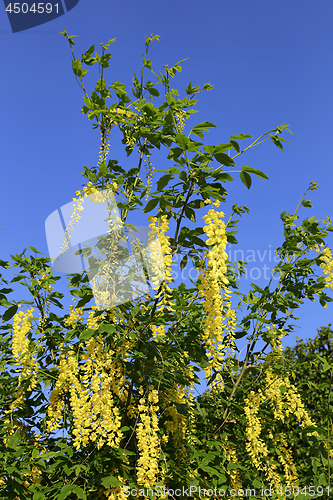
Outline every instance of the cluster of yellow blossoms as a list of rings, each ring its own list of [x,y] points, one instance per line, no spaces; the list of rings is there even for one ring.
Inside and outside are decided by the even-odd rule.
[[[65,232],[65,238],[62,246],[59,253],[63,254],[65,253],[68,247],[70,238],[71,237],[71,233],[79,220],[81,217],[80,213],[83,209],[82,200],[79,199],[77,203],[76,202],[76,198],[73,198],[73,208],[74,210]]]
[[[183,131],[185,127],[185,122],[186,112],[183,110],[179,110],[179,112],[176,112],[175,115],[177,126],[180,132],[184,132]]]
[[[218,373],[214,385],[223,384],[223,379],[221,373],[222,364],[228,350],[230,355],[233,353],[235,348],[233,335],[236,327],[236,316],[235,312],[231,307],[230,297],[231,293],[227,288],[229,282],[225,275],[227,268],[226,263],[228,256],[225,251],[227,243],[226,230],[225,225],[223,221],[224,213],[215,211],[212,207],[203,218],[206,224],[203,229],[206,233],[208,237],[206,243],[213,248],[207,253],[208,263],[208,269],[204,269],[204,261],[201,263],[198,288],[200,296],[204,298],[203,305],[207,315],[204,321],[204,337],[208,351],[208,356],[212,357],[210,365],[205,371],[208,378],[214,369]],[[217,208],[220,204],[218,200],[213,203]],[[204,203],[211,203],[209,199]],[[220,293],[222,288],[224,296]]]
[[[238,463],[238,459],[236,451],[232,445],[228,441],[228,436],[225,436],[222,440],[224,449],[226,462]],[[242,489],[242,485],[240,477],[239,469],[229,469],[223,466],[223,470],[229,475],[231,480],[230,487],[238,491]]]
[[[290,382],[289,377],[279,377],[268,364],[270,358],[280,357],[282,353],[281,343],[277,341],[277,345],[267,357],[265,361],[266,368],[265,373],[265,386],[263,392],[260,388],[257,393],[251,391],[249,395],[245,400],[245,405],[244,410],[247,421],[246,436],[247,438],[246,449],[253,463],[257,469],[264,471],[266,478],[274,489],[279,489],[281,485],[281,475],[276,471],[277,465],[270,458],[270,452],[260,435],[265,421],[260,418],[260,405],[268,400],[274,415],[274,419],[284,422],[286,417],[291,414],[295,415],[302,428],[313,424],[296,389]],[[292,456],[285,438],[281,433],[277,434],[274,430],[274,425],[271,421],[268,436],[276,445],[280,452],[278,459],[283,468],[286,481],[288,485],[294,486],[298,486],[298,478],[296,468],[293,461]],[[318,433],[314,432],[308,435],[315,435]],[[285,389],[283,393],[281,387]]]
[[[163,395],[162,401],[165,408],[165,414],[171,419],[165,422],[165,427],[167,432],[171,433],[175,449],[175,456],[177,463],[177,467],[180,471],[183,464],[187,458],[186,443],[187,432],[188,424],[186,416],[178,412],[175,403],[183,404],[187,401],[190,407],[193,405],[192,400],[193,399],[190,394],[190,389],[194,386],[188,387],[175,384],[172,389],[169,390],[167,395]]]
[[[73,212],[70,219],[65,231],[65,238],[62,246],[60,251],[61,255],[65,253],[68,247],[72,231],[81,217],[80,213],[84,208],[83,204],[85,197],[89,196],[93,203],[102,203],[107,201],[107,197],[103,195],[103,194],[90,180],[87,185],[81,190],[76,191],[75,195],[77,196],[73,198]],[[113,192],[116,192],[118,188],[118,184],[114,181],[112,185],[108,182],[105,189],[109,189],[112,187]]]
[[[316,245],[315,248],[318,254],[321,250],[321,260],[323,261],[321,265],[319,266],[323,269],[323,273],[326,277],[325,279],[326,285],[326,287],[331,289],[333,292],[333,263],[332,250],[328,248],[324,248],[323,250],[320,249],[318,245]],[[325,246],[322,242],[321,247]]]
[[[109,152],[109,140],[110,130],[104,129],[102,132],[100,150],[98,165],[102,163],[103,162],[105,162]]]
[[[136,141],[137,140],[133,136],[134,132],[138,131],[140,127],[140,121],[144,118],[140,116],[137,117],[137,122],[131,126],[128,119],[132,118],[137,114],[133,111],[128,109],[119,108],[115,108],[111,106],[109,110],[113,115],[109,121],[113,124],[117,123],[122,125],[122,130],[124,134],[126,143],[128,145],[132,148]],[[139,108],[135,107],[136,110],[139,111]],[[145,114],[145,112],[142,113]]]
[[[32,390],[37,384],[35,377],[35,375],[39,367],[37,360],[37,351],[38,343],[33,352],[30,352],[30,342],[27,336],[31,327],[31,322],[28,320],[33,317],[34,308],[32,308],[26,312],[20,311],[14,316],[13,327],[13,331],[12,350],[14,359],[20,364],[22,365],[22,370],[19,377],[19,386],[23,376],[24,377],[33,374],[28,390]],[[21,393],[19,398],[17,394],[17,403],[23,399]]]
[[[158,421],[157,412],[159,408],[157,405],[158,401],[158,393],[151,384],[148,388],[148,403],[143,396],[139,402],[140,421],[136,428],[136,434],[138,442],[139,458],[137,462],[137,481],[139,485],[149,488],[156,484],[157,477],[159,473],[159,468],[160,444],[158,436]],[[140,394],[143,395],[143,387],[139,387]]]
[[[152,223],[149,226],[151,230],[148,235],[148,243],[151,249],[151,256],[154,266],[152,271],[153,275],[152,280],[152,286],[154,290],[158,290],[161,277],[163,279],[162,288],[156,298],[162,297],[162,298],[157,311],[161,311],[166,307],[168,311],[173,311],[171,297],[172,289],[167,284],[173,281],[171,268],[172,260],[172,253],[170,241],[170,238],[165,234],[169,227],[169,221],[166,214],[159,217],[148,216],[148,221]],[[163,262],[162,263],[159,254],[160,244],[162,249]],[[158,240],[154,238],[157,232]]]
[[[65,320],[65,322],[66,326],[74,328],[79,320],[83,318],[84,312],[84,308],[79,308],[75,307],[72,305],[70,305],[70,312],[69,316]]]
[[[74,351],[62,352],[60,359],[58,379],[54,390],[50,396],[50,404],[48,410],[48,428],[49,432],[58,428],[63,415],[64,405],[63,394],[69,393],[71,410],[74,418],[74,446],[77,450],[82,446],[87,446],[89,439],[93,442],[97,441],[97,447],[101,448],[105,442],[112,447],[117,447],[122,437],[121,428],[121,417],[114,399],[114,394],[126,400],[126,396],[123,392],[125,381],[122,371],[121,364],[113,359],[114,351],[105,352],[105,344],[101,334],[96,339],[92,338],[85,342],[85,351],[79,358],[87,362],[79,366],[78,356]],[[92,311],[90,318],[90,327],[98,328]]]

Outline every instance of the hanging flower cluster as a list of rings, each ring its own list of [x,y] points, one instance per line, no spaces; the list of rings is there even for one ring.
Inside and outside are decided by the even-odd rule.
[[[265,387],[263,392],[260,388],[257,394],[252,390],[249,395],[245,400],[245,405],[244,410],[247,421],[246,435],[247,439],[246,450],[251,458],[252,462],[258,470],[263,470],[270,485],[276,489],[280,488],[281,484],[281,475],[276,471],[277,467],[276,463],[269,458],[271,454],[263,440],[260,436],[265,421],[261,419],[259,415],[261,403],[268,401],[273,412],[275,420],[279,420],[284,423],[286,417],[291,414],[296,416],[298,422],[302,428],[313,425],[313,424],[295,387],[291,385],[288,377],[280,377],[274,373],[271,367],[265,369]],[[269,429],[269,438],[273,440],[277,445],[282,455],[278,455],[278,459],[283,467],[286,481],[292,486],[297,486],[298,476],[288,445],[283,435],[277,435],[273,429],[273,423],[271,423]],[[309,436],[318,434],[314,430]]]
[[[269,433],[269,437],[277,447],[280,452],[278,455],[278,459],[282,466],[285,474],[286,484],[294,486],[298,486],[298,476],[291,452],[288,448],[288,444],[284,434],[280,433],[274,435],[270,429]]]
[[[171,419],[165,422],[166,431],[171,434],[175,449],[175,458],[179,469],[181,469],[182,465],[186,460],[188,456],[186,448],[186,440],[188,425],[188,421],[186,416],[178,412],[177,408],[175,404],[182,404],[187,403],[191,409],[193,406],[192,398],[188,396],[192,387],[193,389],[193,383],[190,387],[174,384],[173,388],[170,389],[167,394],[161,395],[161,400],[166,416]],[[168,442],[167,435],[163,441]]]
[[[182,133],[185,127],[185,118],[187,118],[187,115],[185,111],[181,109],[177,112],[175,114],[178,130]]]
[[[77,196],[73,198],[73,208],[74,210],[65,231],[65,237],[63,245],[59,253],[64,254],[68,247],[72,231],[81,217],[80,213],[84,208],[83,204],[85,197],[95,194],[95,196],[91,198],[94,203],[98,203],[106,201],[102,194],[96,186],[95,187],[90,180],[87,185],[88,186],[83,187],[82,191],[78,190],[75,194]],[[113,190],[116,191],[118,187],[117,183],[113,183]],[[98,195],[102,196],[99,199]],[[110,187],[110,185],[107,186]]]
[[[230,462],[235,464],[238,463],[238,459],[236,451],[232,445],[228,441],[228,436],[226,435],[222,440],[223,445],[225,454],[226,462]],[[229,475],[231,480],[230,487],[238,491],[242,489],[242,485],[240,477],[239,469],[229,469],[223,466],[223,470]]]
[[[60,254],[64,254],[66,251],[68,247],[70,238],[71,237],[71,233],[79,220],[81,217],[80,213],[83,209],[83,199],[79,199],[78,202],[76,198],[73,198],[73,208],[74,210],[70,220],[65,230],[65,238],[62,246],[60,250]]]
[[[119,107],[115,108],[111,105],[110,110],[112,116],[110,122],[114,124],[116,123],[120,125],[120,129],[124,134],[125,143],[131,147],[133,147],[136,142],[136,138],[134,136],[135,132],[139,131],[140,127],[140,123],[143,119],[143,116],[137,116],[137,123],[132,124],[127,120],[132,118],[137,114],[133,111],[128,109],[120,108]],[[136,111],[139,111],[139,107],[135,107]],[[145,112],[142,113],[145,114]]]
[[[162,297],[157,311],[161,311],[166,307],[168,311],[174,312],[173,305],[171,298],[172,290],[167,284],[173,281],[171,268],[172,260],[172,253],[170,241],[170,238],[165,234],[169,228],[169,221],[166,214],[159,217],[148,216],[148,221],[152,223],[148,226],[152,229],[148,234],[148,243],[151,249],[151,258],[154,264],[152,271],[153,275],[152,280],[154,291],[159,288],[160,279],[164,277],[161,290],[156,296],[156,298]],[[160,249],[160,244],[162,249],[163,265],[161,261],[159,249]],[[156,231],[158,236],[158,240],[155,240]]]
[[[99,165],[103,162],[105,162],[109,152],[109,142],[110,130],[105,129],[101,129],[101,135],[102,133],[101,141],[99,157],[98,165]]]
[[[125,379],[122,373],[121,364],[113,359],[114,351],[105,352],[103,338],[100,334],[97,338],[91,338],[85,344],[85,351],[80,358],[86,362],[79,367],[77,354],[73,351],[63,352],[60,357],[59,373],[55,388],[50,395],[50,402],[48,410],[48,429],[50,433],[59,427],[64,409],[64,400],[63,395],[69,394],[69,402],[74,420],[74,426],[73,433],[75,437],[73,445],[76,449],[87,446],[89,440],[93,442],[97,441],[97,447],[101,448],[105,442],[112,447],[117,447],[122,437],[121,428],[121,419],[119,409],[114,397],[124,389]],[[124,393],[123,399],[127,398]]]
[[[84,308],[78,308],[72,305],[72,304],[68,307],[70,307],[70,312],[69,316],[65,319],[65,323],[67,327],[71,327],[74,328],[79,320],[83,318],[84,312]]]
[[[208,237],[206,243],[212,246],[211,250],[207,252],[208,264],[208,268],[204,270],[204,261],[201,261],[198,288],[200,296],[204,298],[203,305],[207,315],[204,321],[204,337],[208,351],[208,356],[211,357],[210,366],[205,369],[207,378],[212,374],[213,370],[218,373],[213,385],[223,385],[223,379],[221,374],[223,361],[226,356],[228,350],[231,356],[235,350],[234,339],[234,332],[236,328],[236,316],[235,312],[231,307],[230,297],[231,293],[227,288],[229,282],[225,275],[227,268],[226,263],[228,256],[225,251],[227,243],[226,230],[225,225],[223,221],[224,213],[211,208],[203,218],[206,224],[203,229]],[[212,204],[218,207],[221,203],[217,200]],[[209,199],[204,203],[212,203]],[[224,296],[220,293],[222,288]]]
[[[153,385],[149,385],[148,400],[147,402],[143,396],[139,402],[140,421],[136,429],[136,434],[138,442],[139,458],[137,462],[137,481],[139,485],[149,488],[155,485],[159,474],[159,468],[160,444],[158,436],[158,421],[157,412],[159,408],[157,405],[158,401],[158,395],[157,390],[154,390]],[[143,387],[139,387],[140,394],[143,395]]]
[[[35,377],[35,375],[39,368],[37,360],[37,349],[39,344],[36,345],[32,353],[30,347],[31,343],[27,337],[31,327],[31,322],[28,320],[33,317],[34,308],[26,311],[27,312],[20,311],[14,315],[13,328],[12,350],[14,359],[23,366],[19,378],[19,387],[23,376],[24,377],[33,374],[32,379],[28,388],[29,391],[36,387],[37,383]],[[19,390],[20,396],[17,393],[17,402],[22,399],[22,395]]]
[[[326,249],[323,249],[320,258],[321,256],[322,264],[319,266],[323,269],[323,273],[326,277],[325,279],[326,285],[326,287],[331,289],[333,292],[333,263],[332,250],[328,248],[324,248]],[[316,250],[319,254],[320,250],[320,249],[317,244],[316,249]]]

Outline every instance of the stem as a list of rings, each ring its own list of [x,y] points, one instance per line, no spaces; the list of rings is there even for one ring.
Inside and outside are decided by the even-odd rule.
[[[272,130],[267,132],[263,134],[259,137],[251,144],[243,150],[238,153],[234,156],[231,158],[234,159],[252,147],[257,144],[260,139],[266,135],[276,131],[278,129],[274,129]],[[216,173],[219,169],[223,167],[224,165],[222,164],[213,171],[212,173]],[[260,141],[263,142],[264,142],[270,138],[266,138],[264,141]]]
[[[193,190],[194,181],[192,180],[188,193],[181,212],[177,221],[176,229],[175,233],[171,247],[173,251],[172,255],[176,254],[176,243],[178,236],[181,222],[184,215],[185,209],[189,200],[189,199],[193,193],[192,188]]]
[[[138,170],[132,189],[128,197],[128,203],[130,202],[132,198],[138,181],[142,163],[144,152],[143,154],[144,148],[147,142],[147,138],[145,138],[143,145],[141,148],[141,151],[140,158],[138,166]],[[129,208],[127,208],[121,215],[122,221],[125,222],[128,214]]]

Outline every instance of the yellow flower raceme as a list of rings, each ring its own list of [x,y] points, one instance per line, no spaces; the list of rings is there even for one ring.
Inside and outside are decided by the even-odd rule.
[[[175,456],[177,463],[177,469],[181,470],[184,463],[188,457],[188,454],[186,448],[186,441],[188,437],[188,433],[189,425],[193,424],[191,415],[189,419],[184,415],[179,413],[176,407],[175,403],[183,404],[187,402],[190,408],[192,409],[194,405],[191,395],[190,390],[193,389],[193,382],[190,387],[182,386],[175,384],[171,390],[169,390],[167,394],[163,393],[160,396],[160,405],[165,414],[171,419],[166,421],[165,426],[166,431],[172,435],[175,451]],[[167,434],[163,441],[168,441],[168,438]]]
[[[228,438],[226,435],[223,441],[225,454],[226,458],[226,462],[238,463],[238,459],[237,454],[235,448],[228,442]],[[231,483],[230,487],[238,491],[238,490],[242,489],[242,484],[240,478],[239,470],[235,469],[230,470],[223,466],[223,468],[230,477],[231,479]]]
[[[32,308],[25,313],[21,311],[14,315],[13,328],[13,334],[12,349],[13,355],[16,361],[20,361],[21,357],[24,353],[28,352],[29,345],[29,341],[26,337],[27,333],[30,331],[31,325],[29,318],[32,318],[34,309]]]
[[[76,308],[72,305],[70,305],[70,312],[71,310],[69,317],[65,319],[65,323],[68,327],[71,326],[74,328],[76,324],[83,316],[84,312],[83,308]]]
[[[325,261],[319,266],[323,269],[323,274],[327,277],[325,278],[326,286],[326,287],[331,289],[333,292],[333,261],[332,252],[333,251],[328,248],[322,249],[322,253],[321,260]]]
[[[70,220],[66,228],[65,233],[65,239],[60,251],[61,255],[65,253],[68,247],[72,231],[81,217],[80,213],[84,208],[84,198],[90,195],[96,194],[92,199],[93,203],[97,203],[105,201],[105,197],[103,195],[96,186],[94,186],[90,180],[87,185],[88,186],[83,187],[82,191],[78,190],[75,194],[77,198],[73,198],[73,212]],[[98,197],[99,193],[100,195],[99,199]]]
[[[159,466],[160,444],[158,436],[158,429],[159,431],[157,412],[159,408],[157,405],[158,401],[158,396],[157,391],[153,389],[153,386],[149,386],[148,401],[146,403],[145,398],[141,398],[139,406],[140,416],[140,421],[137,426],[136,432],[138,443],[138,447],[140,454],[137,464],[137,481],[139,485],[149,488],[155,485],[159,474]]]
[[[217,212],[212,207],[203,218],[206,224],[204,230],[208,237],[206,243],[212,246],[211,250],[207,252],[208,264],[206,271],[203,267],[203,263],[201,263],[198,288],[200,296],[204,298],[203,305],[207,315],[204,321],[204,337],[208,351],[208,356],[211,357],[210,365],[205,371],[208,378],[214,369],[218,373],[214,385],[223,384],[223,379],[221,374],[223,361],[228,350],[231,355],[235,348],[233,335],[236,327],[236,316],[235,312],[231,307],[231,303],[229,299],[231,294],[227,288],[228,280],[225,276],[227,269],[226,263],[228,256],[225,251],[227,243],[226,230],[223,220],[224,215],[223,212]],[[219,206],[218,200],[214,205]],[[210,199],[204,202],[211,203]],[[223,289],[224,296],[220,293]]]
[[[63,254],[65,253],[68,247],[71,234],[72,230],[73,232],[74,227],[81,217],[80,213],[83,209],[83,205],[82,204],[84,200],[82,199],[77,200],[76,198],[73,198],[73,208],[74,210],[65,232],[65,239],[63,245],[60,250],[60,253]]]
[[[59,427],[65,409],[62,395],[68,394],[70,407],[74,420],[74,427],[73,431],[75,448],[85,447],[90,442],[97,442],[98,450],[105,442],[108,446],[115,447],[119,446],[122,436],[120,429],[121,423],[121,416],[114,397],[119,397],[123,401],[127,399],[125,380],[121,363],[113,359],[114,350],[106,352],[103,338],[100,334],[97,338],[92,338],[85,342],[85,351],[81,356],[81,360],[86,362],[79,366],[77,356],[73,351],[63,352],[60,357],[59,372],[55,388],[51,394],[48,412],[48,431],[51,432]],[[91,327],[95,329],[96,325],[94,320],[99,318],[90,317]],[[119,349],[125,348],[122,344]]]
[[[277,465],[263,440],[260,436],[265,422],[265,418],[260,416],[260,403],[268,402],[274,414],[274,419],[284,422],[286,417],[291,414],[295,415],[302,428],[313,425],[313,424],[296,389],[290,382],[288,377],[280,377],[274,373],[271,367],[267,367],[265,373],[265,385],[263,393],[260,388],[256,395],[253,390],[245,400],[245,405],[244,410],[247,421],[246,436],[247,438],[246,449],[254,465],[258,469],[263,471],[270,485],[277,490],[282,484],[283,477],[277,472]],[[282,466],[287,484],[294,486],[298,486],[298,478],[296,469],[287,443],[283,434],[276,435],[270,424],[268,435],[275,443],[280,452],[277,458]],[[308,435],[318,435],[315,431]],[[280,391],[283,386],[285,391]]]
[[[28,320],[33,317],[34,308],[32,308],[26,312],[20,311],[14,315],[12,349],[14,359],[20,364],[22,365],[22,370],[19,379],[19,386],[23,377],[34,374],[38,371],[39,367],[37,360],[37,349],[39,344],[37,344],[32,352],[29,352],[30,342],[27,336],[31,327],[31,322]],[[33,390],[37,383],[34,375],[28,389],[29,390]],[[17,403],[23,400],[23,396],[19,388],[17,395]]]
[[[159,287],[160,279],[164,277],[161,290],[157,296],[158,299],[161,295],[162,298],[157,311],[162,311],[166,307],[170,312],[175,311],[172,307],[173,303],[171,297],[172,289],[167,284],[173,281],[171,268],[172,260],[172,252],[170,238],[166,234],[169,227],[169,221],[166,214],[159,217],[148,217],[148,221],[152,223],[149,226],[151,230],[148,235],[149,236],[148,240],[151,250],[151,258],[154,264],[152,272],[153,276],[151,280],[153,284],[153,289],[157,290]],[[159,251],[160,245],[162,249],[163,262],[162,264]],[[155,240],[156,231],[158,236],[158,240]]]

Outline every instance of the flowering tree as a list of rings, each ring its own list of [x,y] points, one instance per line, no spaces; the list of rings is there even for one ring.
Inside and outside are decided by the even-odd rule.
[[[127,291],[122,286],[94,294],[87,272],[68,274],[70,292],[75,302],[67,314],[60,316],[63,295],[55,290],[59,277],[53,274],[49,259],[22,253],[11,258],[20,271],[11,282],[27,286],[32,300],[17,302],[9,298],[12,289],[3,275],[0,299],[2,308],[1,381],[1,458],[0,491],[5,499],[123,498],[149,495],[148,488],[163,498],[190,497],[242,498],[246,489],[251,488],[252,496],[277,498],[289,491],[298,498],[319,497],[330,484],[331,441],[312,426],[311,417],[282,364],[282,338],[292,330],[293,311],[307,299],[318,297],[323,307],[332,300],[325,291],[333,288],[332,255],[324,240],[333,229],[329,216],[321,222],[312,217],[295,226],[300,207],[312,207],[305,195],[319,186],[312,182],[293,214],[282,213],[285,241],[277,251],[280,261],[272,273],[280,276],[277,287],[271,289],[272,279],[264,289],[254,285],[247,296],[237,290],[245,262],[230,263],[225,246],[236,243],[235,217],[249,210],[235,203],[228,222],[219,208],[226,198],[225,184],[237,171],[246,187],[251,188],[251,174],[267,179],[264,173],[247,165],[236,171],[235,159],[263,140],[272,140],[281,150],[285,125],[275,128],[242,149],[238,142],[252,137],[244,134],[231,136],[228,142],[216,145],[204,145],[205,135],[214,125],[209,122],[198,123],[185,135],[185,122],[195,110],[195,95],[214,88],[208,83],[201,88],[190,83],[183,98],[169,84],[181,67],[179,62],[158,75],[147,57],[150,43],[158,36],[147,37],[140,81],[134,74],[131,99],[122,83],[105,84],[104,71],[109,65],[108,41],[99,55],[93,46],[75,60],[73,37],[63,31],[72,51],[72,69],[84,94],[82,111],[101,133],[101,153],[96,167],[83,169],[87,185],[76,194],[72,219],[61,251],[65,252],[74,226],[85,209],[85,200],[103,198],[105,191],[116,197],[122,226],[129,229],[128,214],[142,207],[149,215],[149,242],[159,241],[164,268],[162,279],[152,279],[150,293],[125,301]],[[287,419],[293,420],[309,441],[317,468],[313,477],[300,476],[289,446]],[[115,269],[121,236],[115,224],[109,234],[98,243],[108,257],[99,265],[88,247],[77,251],[89,260],[92,269]],[[110,131],[119,126],[127,155],[138,154],[137,167],[126,169],[115,160],[108,160]],[[181,270],[190,260],[199,275],[192,288],[175,285],[171,264],[176,254],[182,255]],[[166,147],[172,165],[153,183],[152,149]],[[210,389],[208,396],[195,399],[191,391],[198,380],[197,367],[204,369]],[[98,63],[101,75],[90,97],[83,82],[87,67]],[[247,337],[246,358],[237,360],[237,340]],[[112,302],[115,291],[124,300],[105,308],[97,304]],[[153,103],[161,96],[156,85],[161,85],[166,99],[158,107]],[[158,79],[155,83],[143,79],[145,67]],[[237,309],[232,308],[232,296],[241,299]],[[147,164],[146,183],[141,180],[143,165]],[[157,261],[157,247],[152,253],[152,268]],[[260,338],[266,345],[260,350],[256,347]],[[201,228],[197,215],[200,210],[204,224]],[[10,268],[9,262],[0,261],[2,268]],[[109,106],[111,91],[117,99]]]

